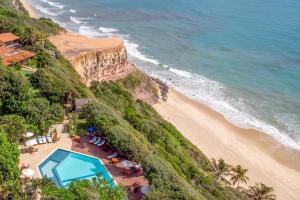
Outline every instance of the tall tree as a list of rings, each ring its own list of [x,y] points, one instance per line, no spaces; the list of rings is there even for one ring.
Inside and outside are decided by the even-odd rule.
[[[7,135],[7,139],[12,142],[18,142],[23,139],[23,135],[26,131],[26,123],[25,119],[21,116],[17,115],[5,115],[1,117],[0,118],[0,130],[2,129],[6,134]]]
[[[215,178],[216,180],[226,184],[230,184],[230,183],[227,179],[227,177],[231,175],[230,168],[232,167],[228,164],[222,159],[220,159],[217,161],[213,158],[211,159],[212,169],[212,174]]]
[[[17,145],[13,143],[8,142],[7,138],[5,133],[0,132],[0,185],[1,185],[10,181],[14,181],[18,179],[19,177],[19,170],[17,165],[19,160],[19,150]]]
[[[239,184],[242,183],[246,184],[249,179],[246,175],[246,174],[248,171],[249,170],[244,168],[240,165],[236,165],[238,166],[232,168],[231,171],[232,172],[231,175],[230,181],[232,181],[232,184],[234,185],[238,184],[237,185],[239,188]]]
[[[251,186],[246,190],[244,191],[245,195],[245,199],[254,200],[274,200],[276,199],[276,195],[272,193],[275,190],[271,187],[269,187],[262,183],[257,183],[253,186]]]

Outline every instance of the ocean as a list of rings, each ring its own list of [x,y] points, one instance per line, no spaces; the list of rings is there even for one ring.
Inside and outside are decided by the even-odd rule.
[[[48,17],[57,22],[67,29],[91,37],[123,37],[128,51],[129,59],[150,75],[161,79],[174,87],[181,92],[199,101],[224,115],[227,120],[240,127],[257,129],[271,135],[282,143],[300,150],[300,0],[287,0],[283,1],[273,0],[264,1],[258,0],[233,0],[229,1],[217,0],[108,0],[28,0],[41,16]]]

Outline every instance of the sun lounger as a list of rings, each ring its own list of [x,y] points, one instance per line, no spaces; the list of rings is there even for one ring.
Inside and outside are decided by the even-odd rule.
[[[48,135],[47,134],[46,139],[49,143],[52,143],[52,139],[50,135]]]
[[[93,139],[90,140],[89,143],[93,143],[99,138],[95,136],[94,135]]]
[[[99,147],[105,144],[106,142],[107,141],[103,139],[100,143],[97,144],[98,148]]]
[[[37,139],[34,138],[25,142],[26,146],[33,146],[38,144],[38,143]]]
[[[37,140],[39,144],[43,144],[47,143],[46,137],[44,136],[39,136],[37,139]]]
[[[109,158],[107,159],[111,159],[114,158],[118,156],[118,152],[117,154],[116,152],[106,157]]]
[[[96,145],[100,143],[102,139],[100,137],[94,142],[92,143],[95,145]]]

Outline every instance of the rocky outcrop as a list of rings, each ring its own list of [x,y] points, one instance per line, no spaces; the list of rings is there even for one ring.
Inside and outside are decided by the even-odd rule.
[[[88,85],[94,80],[97,81],[101,81],[116,80],[124,77],[131,73],[136,69],[134,65],[130,63],[127,58],[127,53],[125,48],[123,44],[117,47],[106,49],[96,49],[84,52],[81,52],[79,56],[73,57],[70,61],[76,70],[80,75],[84,83]]]

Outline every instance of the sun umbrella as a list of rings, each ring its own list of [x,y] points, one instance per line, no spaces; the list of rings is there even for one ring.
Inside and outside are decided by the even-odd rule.
[[[26,132],[24,135],[24,137],[31,137],[35,134],[31,132],[30,132]]]
[[[34,175],[34,171],[32,169],[28,168],[23,170],[22,170],[21,174],[26,177],[32,177]]]
[[[122,168],[128,168],[132,167],[137,163],[132,162],[128,160],[123,160],[120,164]]]

